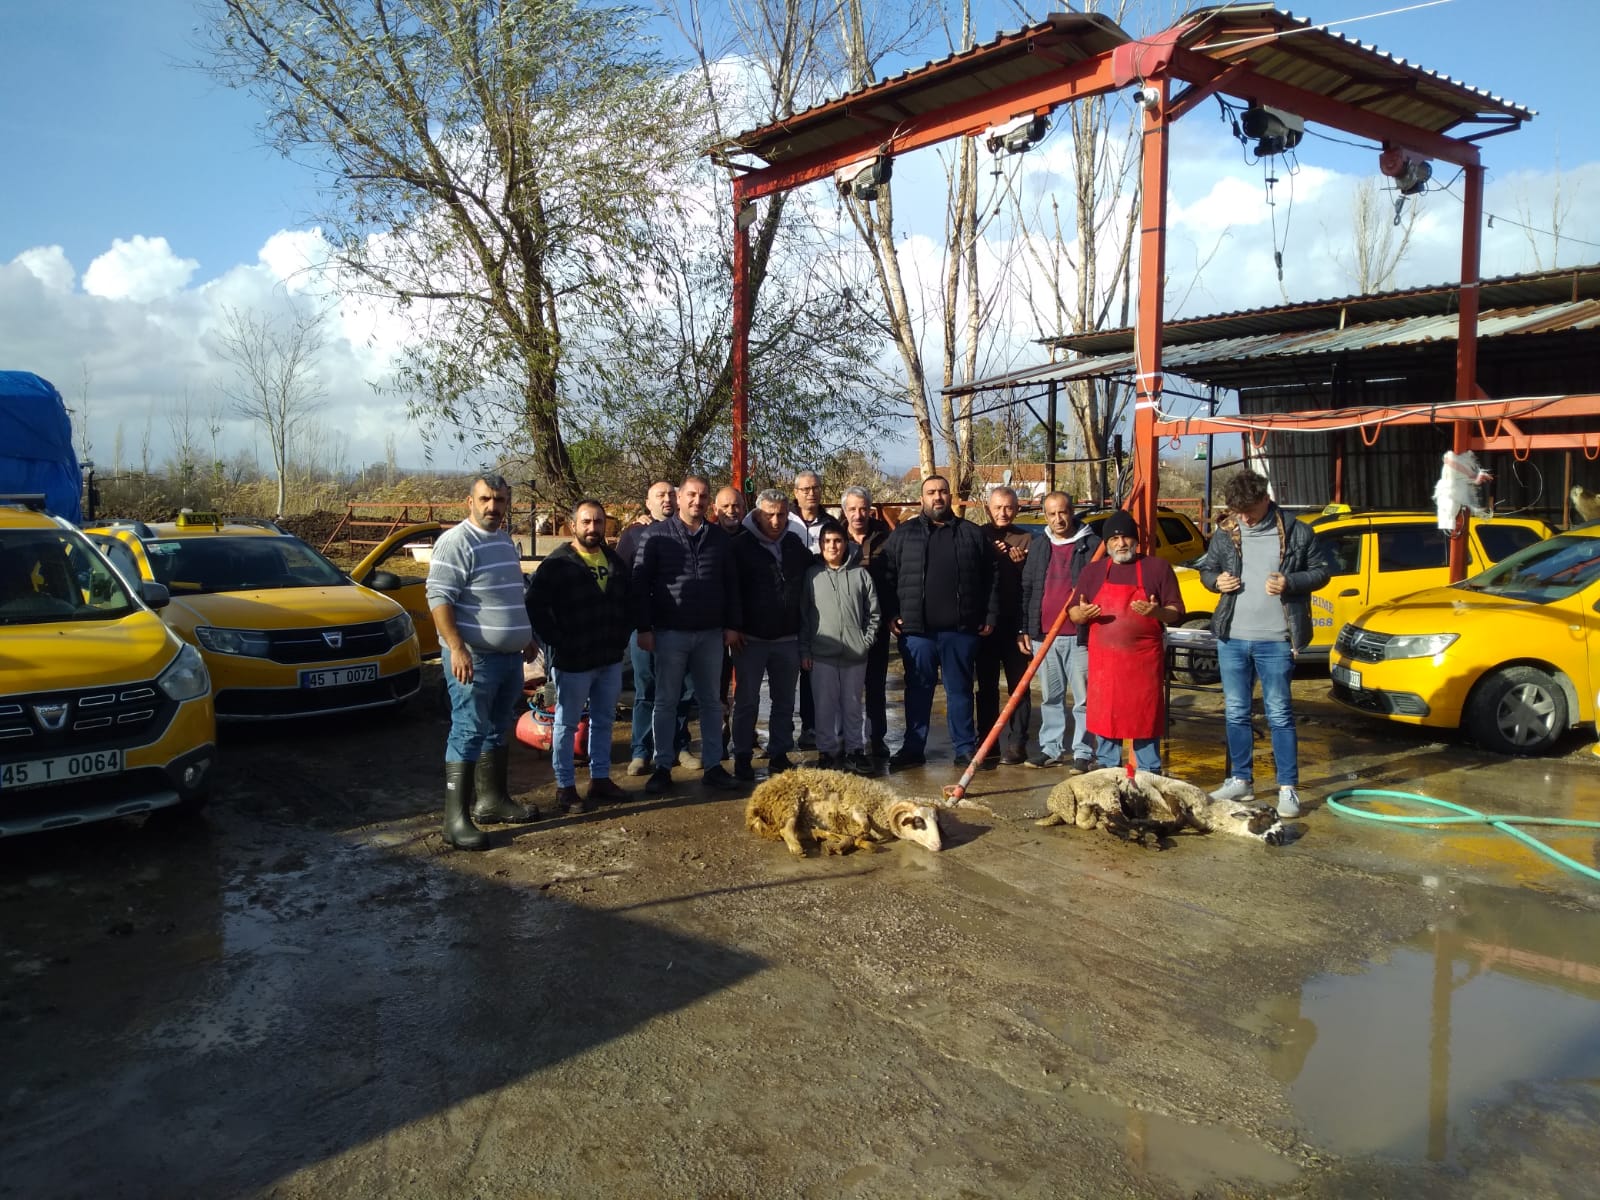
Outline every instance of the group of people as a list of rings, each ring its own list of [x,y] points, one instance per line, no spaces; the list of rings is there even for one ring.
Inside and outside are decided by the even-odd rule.
[[[475,478],[464,521],[438,538],[426,590],[440,638],[452,711],[446,755],[445,837],[458,848],[486,845],[480,824],[533,821],[539,812],[512,800],[506,789],[506,742],[522,692],[522,662],[541,646],[556,695],[552,754],[558,808],[575,815],[624,793],[610,777],[612,732],[625,655],[633,667],[635,692],[629,770],[657,794],[672,790],[674,766],[698,766],[705,787],[732,790],[754,779],[758,716],[766,700],[768,771],[789,770],[795,750],[815,748],[817,765],[868,772],[924,764],[934,695],[942,681],[956,766],[1115,767],[1128,740],[1139,769],[1158,772],[1165,721],[1165,627],[1182,621],[1185,608],[1170,564],[1138,552],[1139,532],[1130,513],[1113,512],[1096,532],[1080,522],[1066,493],[1046,495],[1042,536],[1015,525],[1019,499],[1010,487],[992,490],[981,526],[954,511],[949,481],[937,474],[922,481],[919,511],[890,530],[861,486],[844,489],[837,518],[822,505],[819,477],[809,470],[796,476],[793,497],[776,488],[759,492],[747,513],[743,493],[694,475],[648,488],[644,515],[609,548],[603,504],[584,498],[571,511],[572,538],[544,560],[524,587],[516,549],[504,527],[511,490],[496,474]],[[1254,793],[1250,698],[1259,679],[1277,768],[1281,814],[1298,815],[1296,743],[1288,690],[1296,653],[1310,638],[1309,595],[1328,581],[1307,527],[1278,510],[1260,476],[1240,475],[1225,487],[1229,515],[1213,536],[1199,574],[1220,597],[1213,622],[1225,695],[1229,772],[1214,796],[1236,799]],[[887,747],[886,682],[892,634],[905,671],[904,738],[893,754]],[[1028,753],[1032,701],[1021,679],[1041,645],[1038,744]],[[574,733],[587,711],[591,748],[587,793],[577,790]],[[1017,694],[994,753],[974,765],[982,734],[995,727],[1005,695]],[[699,708],[699,758],[687,754],[690,703]]]

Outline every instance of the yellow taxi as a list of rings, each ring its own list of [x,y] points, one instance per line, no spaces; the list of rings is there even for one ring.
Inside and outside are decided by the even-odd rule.
[[[1336,631],[1371,606],[1419,590],[1448,584],[1449,538],[1432,513],[1392,511],[1372,512],[1334,511],[1303,519],[1315,532],[1315,540],[1333,570],[1329,583],[1311,597],[1312,640],[1300,657],[1306,661],[1326,662],[1332,650]],[[1552,534],[1550,528],[1540,520],[1511,517],[1471,518],[1467,529],[1468,573],[1473,575]],[[1176,571],[1186,610],[1185,627],[1207,627],[1218,597],[1203,585],[1198,571],[1180,566]],[[1198,682],[1215,682],[1215,661],[1194,651],[1190,663],[1180,662]]]
[[[271,523],[222,518],[218,513],[184,513],[171,523],[116,522],[86,531],[127,577],[162,583],[172,595],[163,617],[180,638],[198,648],[212,677],[217,718],[223,721],[256,721],[403,705],[420,687],[420,651],[410,615],[395,601],[355,583],[315,550]]]
[[[1595,694],[1600,682],[1600,526],[1589,524],[1521,550],[1463,583],[1426,590],[1372,608],[1340,629],[1330,667],[1333,699],[1351,708],[1406,724],[1467,731],[1483,748],[1506,754],[1534,754],[1549,751],[1570,727],[1596,720]]]
[[[423,659],[440,656],[440,642],[426,597],[427,566],[432,545],[445,526],[438,522],[425,522],[399,528],[380,541],[349,574],[355,583],[379,592],[398,603],[412,619]]]
[[[1159,508],[1157,516],[1155,555],[1176,565],[1187,563],[1205,553],[1207,543],[1204,536],[1191,518],[1182,512],[1166,508]],[[1113,509],[1104,509],[1078,514],[1081,521],[1098,534],[1102,523],[1109,517]],[[1045,522],[1039,510],[1030,510],[1017,515],[1016,524],[1036,529],[1042,528]]]
[[[0,498],[0,837],[171,808],[195,810],[205,803],[215,757],[215,725],[209,675],[198,651],[179,640],[156,613],[168,600],[162,585],[129,583],[70,523],[44,513],[42,498]]]

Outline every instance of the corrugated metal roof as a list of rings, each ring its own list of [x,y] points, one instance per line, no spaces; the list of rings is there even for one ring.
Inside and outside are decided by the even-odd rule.
[[[1438,134],[1464,124],[1513,125],[1534,115],[1531,110],[1319,27],[1266,4],[1210,6],[1190,12],[1175,25],[1182,47],[1226,65],[1243,63],[1260,75],[1322,95],[1340,103]],[[752,154],[772,164],[792,160],[873,134],[888,136],[899,126],[948,105],[1059,71],[1062,65],[1084,61],[1135,40],[1108,18],[1096,13],[1056,13],[1041,22],[864,87],[774,123],[741,133],[717,149],[720,154]]]
[[[1253,362],[1276,358],[1309,358],[1455,342],[1458,322],[1453,314],[1405,317],[1330,328],[1248,334],[1164,348],[1162,356],[1163,372],[1205,378],[1207,366]],[[1549,304],[1489,310],[1479,313],[1478,336],[1480,341],[1524,335],[1600,331],[1600,297]],[[945,390],[952,394],[998,390],[1130,374],[1135,370],[1132,351],[1086,356],[1067,362],[1033,367]]]

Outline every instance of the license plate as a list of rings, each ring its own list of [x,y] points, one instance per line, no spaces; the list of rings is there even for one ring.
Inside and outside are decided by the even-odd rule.
[[[1334,682],[1352,689],[1358,690],[1362,688],[1362,677],[1360,673],[1341,666],[1334,665],[1330,669],[1330,676]]]
[[[114,749],[80,753],[0,765],[0,789],[21,789],[119,773],[123,768],[123,751]]]
[[[378,664],[370,663],[351,666],[305,670],[300,672],[300,687],[310,689],[344,686],[378,680]]]

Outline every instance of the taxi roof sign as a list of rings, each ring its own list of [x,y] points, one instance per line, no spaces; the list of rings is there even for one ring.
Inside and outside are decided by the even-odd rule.
[[[212,511],[195,511],[187,509],[181,509],[176,517],[175,524],[181,528],[202,526],[220,528],[224,522],[220,513]]]

